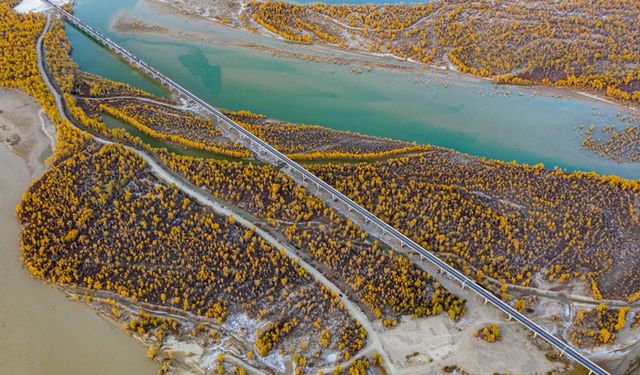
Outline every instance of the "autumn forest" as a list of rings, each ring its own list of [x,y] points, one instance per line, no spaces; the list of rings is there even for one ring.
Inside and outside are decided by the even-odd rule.
[[[14,12],[15,0],[0,0],[0,86],[25,92],[36,100],[55,128],[56,143],[43,176],[32,183],[15,210],[20,226],[21,261],[32,276],[62,289],[142,341],[165,374],[182,372],[188,362],[173,350],[177,340],[216,350],[206,362],[206,373],[314,373],[387,374],[410,362],[410,356],[394,361],[387,339],[411,322],[434,322],[455,332],[466,332],[465,338],[481,349],[512,345],[517,334],[555,367],[549,373],[572,369],[570,362],[544,341],[493,316],[480,318],[484,304],[404,247],[369,229],[366,221],[340,209],[276,165],[272,165],[195,106],[176,97],[161,98],[130,85],[83,71],[72,58],[64,21],[53,14]],[[640,181],[473,157],[454,150],[273,119],[249,110],[222,110],[224,114],[471,279],[517,310],[557,332],[568,342],[585,351],[622,345],[640,327],[640,228]],[[260,29],[296,43],[320,44],[397,56],[432,65],[452,65],[456,70],[510,84],[541,84],[588,90],[634,106],[640,99],[638,7],[637,2],[538,2],[506,5],[482,0],[403,5],[300,5],[278,2],[248,2],[236,22],[245,29]],[[634,119],[625,130],[609,129],[603,137],[585,128],[583,147],[601,156],[637,163],[640,132]],[[124,128],[107,127],[107,120],[118,120],[148,137],[197,154],[174,152],[151,144]],[[544,311],[547,298],[571,305],[571,316]],[[439,370],[461,366],[436,357]]]

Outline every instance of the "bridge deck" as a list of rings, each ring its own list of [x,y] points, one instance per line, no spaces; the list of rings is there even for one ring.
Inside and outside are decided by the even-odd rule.
[[[462,284],[462,288],[467,287],[505,313],[544,339],[565,354],[585,367],[591,372],[602,375],[609,373],[564,342],[557,338],[468,277],[441,260],[435,255],[389,225],[316,176],[311,173],[264,141],[253,134],[189,91],[111,40],[107,37],[78,18],[47,0],[42,0],[70,22],[116,54],[120,56],[171,90],[201,106],[205,110],[229,131],[234,131],[253,148],[252,151],[259,155],[269,157],[265,161],[280,168],[294,178],[298,177],[330,195],[334,201],[339,202],[351,211],[355,211],[383,232],[393,236],[404,247],[408,247],[431,262],[437,267]]]

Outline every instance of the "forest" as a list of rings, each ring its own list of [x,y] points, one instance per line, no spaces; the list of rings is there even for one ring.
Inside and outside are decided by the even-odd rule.
[[[638,261],[636,254],[639,225],[634,200],[640,189],[637,182],[587,173],[567,173],[560,170],[549,170],[540,165],[530,166],[472,158],[447,150],[349,133],[348,144],[340,143],[341,133],[314,126],[283,123],[246,111],[225,111],[227,115],[254,133],[289,154],[314,154],[317,148],[324,149],[322,159],[331,159],[330,154],[338,152],[390,159],[369,163],[318,163],[308,166],[313,172],[386,221],[509,300],[508,285],[540,286],[544,283],[568,283],[575,280],[589,288],[591,298],[636,301],[640,287],[633,271]],[[366,278],[350,274],[347,266],[355,261],[349,252],[339,251],[340,247],[384,254],[389,251],[384,245],[372,241],[352,223],[331,210],[284,175],[268,166],[182,156],[155,150],[160,160],[197,186],[205,187],[213,196],[231,203],[256,216],[286,235],[291,242],[311,254],[314,260],[332,270],[356,291],[376,318],[392,313],[408,313],[416,316],[429,315],[434,306],[416,304],[408,293],[382,298],[392,303],[382,303],[374,297],[394,292],[398,287],[378,281],[372,283],[385,291],[368,290]],[[112,100],[101,106],[83,106],[90,118],[110,104],[125,111],[137,121],[147,121],[158,132],[177,134],[187,139],[220,136],[215,130],[199,132],[199,128],[208,126],[207,121],[195,120],[193,129],[179,121],[170,121],[169,113],[177,114],[182,111],[132,101],[114,104]],[[453,307],[451,317],[458,317],[460,308]],[[75,87],[83,87],[82,79],[75,78]],[[366,262],[363,270],[375,277]],[[619,270],[615,278],[609,274],[612,269]],[[405,304],[415,306],[407,311]],[[184,119],[194,118],[189,112]],[[327,145],[340,145],[332,149]]]
[[[367,239],[367,235],[351,222],[325,206],[323,202],[311,196],[301,187],[288,177],[270,166],[213,159],[203,159],[172,154],[163,150],[151,150],[147,144],[144,148],[154,153],[163,163],[189,180],[196,186],[205,187],[214,197],[230,203],[268,222],[287,237],[290,242],[310,254],[339,280],[347,283],[377,319],[388,315],[391,319],[405,313],[419,317],[448,312],[452,318],[457,319],[464,313],[464,302],[446,291],[427,274],[401,255],[388,254],[389,250]],[[81,76],[76,75],[77,67],[64,53],[55,52],[69,45],[59,23],[47,37],[50,47],[47,52],[48,61],[54,62],[52,69],[55,76],[67,82],[81,82]],[[88,129],[138,147],[142,142],[138,139],[106,128],[97,115],[91,111],[96,105],[80,107],[68,93],[67,104],[74,113],[74,117]],[[144,103],[135,115],[141,117],[120,117],[127,120],[153,122],[157,133],[171,124],[153,112],[154,117],[142,118],[150,106]],[[250,125],[263,120],[262,116],[243,111],[229,114],[236,117],[242,117]],[[308,243],[309,231],[304,229],[312,225],[321,225],[324,235]],[[376,151],[384,149],[386,140],[371,138]],[[196,128],[204,122],[191,115],[184,115]],[[71,93],[84,85],[73,83],[65,90]],[[407,144],[400,142],[391,142],[390,147]],[[353,267],[354,261],[363,265],[359,268]],[[366,138],[355,134],[354,139]],[[365,278],[362,274],[366,274],[375,279]],[[188,120],[173,122],[179,124]],[[303,132],[308,127],[302,126]]]
[[[42,15],[18,15],[10,9],[12,2],[0,1],[0,57],[5,68],[0,74],[0,85],[21,89],[37,99],[56,126],[58,141],[48,172],[30,187],[16,211],[22,227],[21,246],[24,264],[34,276],[59,285],[109,293],[132,302],[179,310],[217,324],[243,312],[263,323],[255,333],[256,354],[263,357],[275,352],[291,354],[299,371],[326,364],[325,352],[337,352],[343,361],[355,357],[368,343],[367,331],[351,317],[337,295],[308,274],[300,265],[252,231],[192,200],[174,185],[167,185],[154,176],[142,158],[123,144],[150,154],[182,178],[276,234],[299,251],[301,257],[333,281],[372,318],[391,330],[403,315],[418,318],[447,314],[454,323],[465,315],[466,302],[446,289],[403,252],[375,239],[348,218],[340,214],[277,169],[253,160],[210,159],[179,155],[152,147],[124,131],[106,128],[101,116],[107,114],[121,119],[149,136],[225,156],[252,159],[249,151],[225,137],[214,121],[133,87],[80,71],[70,58],[70,45],[59,20],[45,38],[47,66],[63,93],[66,107],[80,128],[63,121],[37,69],[34,44],[45,23]],[[633,302],[640,299],[639,256],[640,213],[636,204],[640,182],[616,178],[480,159],[435,147],[330,130],[314,125],[289,124],[246,111],[224,113],[295,159],[320,162],[308,165],[311,171],[381,218],[524,311],[524,301],[512,299],[508,289],[514,285],[544,288],[577,282],[587,287],[589,298]],[[483,9],[481,1],[470,11],[445,11],[450,5],[392,6],[354,9],[350,6],[303,6],[265,3],[249,7],[255,21],[270,26],[283,37],[306,30],[298,42],[321,41],[344,46],[344,39],[304,17],[310,12],[337,19],[355,33],[394,40],[398,28],[411,37],[414,30],[447,15],[448,24],[475,22]],[[638,326],[638,315],[628,319],[625,308],[608,308],[605,304],[576,314],[571,340],[582,347],[612,343],[625,325]],[[504,80],[504,67],[478,61],[473,52],[485,57],[484,44],[477,42],[480,53],[457,44],[450,60],[466,58]],[[593,151],[633,160],[633,146],[620,148],[589,137]],[[170,323],[142,314],[124,328],[134,332]],[[356,359],[347,371],[364,375],[368,366],[381,366],[380,357]],[[477,336],[491,343],[500,339],[500,328],[494,324],[481,329]],[[610,130],[610,137],[634,145],[633,131]],[[609,76],[608,85],[625,92],[636,83]],[[297,19],[281,29],[276,25],[294,11]],[[523,73],[535,71],[519,67],[520,75],[508,79],[536,80]],[[94,141],[92,134],[120,144],[108,145]],[[113,99],[125,95],[154,100]],[[483,38],[460,33],[479,42]],[[429,56],[443,56],[436,48]],[[616,15],[613,5],[603,8]]]
[[[232,144],[225,138],[223,138],[222,133],[211,121],[187,112],[174,110],[155,104],[149,104],[127,99],[117,99],[106,104],[100,103],[95,111],[113,116],[132,125],[144,133],[155,138],[221,155],[239,158],[248,158],[252,155],[245,149]],[[85,101],[85,106],[92,103],[89,101]]]
[[[223,218],[189,199],[174,186],[165,185],[151,174],[144,161],[133,151],[118,145],[105,145],[92,140],[92,134],[150,152],[181,170],[195,162],[209,162],[203,159],[183,160],[163,150],[154,150],[140,140],[124,132],[106,128],[98,113],[111,111],[130,122],[138,121],[155,137],[167,137],[177,143],[200,136],[200,142],[220,138],[220,132],[200,117],[169,109],[160,104],[141,106],[131,115],[114,112],[122,107],[133,112],[129,102],[108,106],[109,96],[136,95],[137,89],[80,72],[69,58],[70,47],[60,21],[54,21],[51,31],[44,38],[46,64],[64,96],[64,103],[79,128],[62,120],[37,70],[27,79],[6,80],[6,85],[36,92],[57,124],[58,143],[48,172],[30,187],[16,211],[22,226],[21,245],[25,266],[38,278],[87,292],[102,291],[135,303],[179,310],[219,323],[242,311],[268,324],[256,332],[257,353],[266,355],[275,349],[297,355],[299,370],[323,364],[325,351],[337,351],[346,361],[367,344],[367,333],[346,311],[335,293],[322,286],[280,250],[268,245],[251,231],[238,226],[233,217]],[[464,301],[450,293],[407,259],[372,241],[353,224],[326,207],[285,176],[270,167],[220,161],[220,175],[214,178],[215,195],[249,208],[290,235],[289,240],[314,257],[335,280],[347,283],[373,316],[393,318],[407,313],[419,317],[447,312],[455,320],[464,314]],[[309,234],[304,229],[315,224],[321,220],[327,228],[327,236],[318,240],[313,246],[327,246],[314,252],[300,240]],[[33,16],[23,48],[34,50],[35,41],[44,24],[41,17]],[[392,150],[403,143],[390,144],[372,139],[373,152]],[[137,332],[148,329],[140,319],[127,324],[127,329]],[[35,53],[16,60],[36,65]],[[222,185],[220,179],[238,181],[245,186]],[[358,359],[351,368],[369,366],[367,359]],[[361,272],[377,276],[375,282],[362,278]],[[95,105],[93,98],[102,98],[105,104]],[[248,113],[236,113],[246,118],[259,116]],[[175,123],[182,132],[171,132]],[[294,233],[295,224],[300,224],[300,233]],[[354,260],[362,266],[351,267]],[[268,211],[261,212],[268,201]]]
[[[292,123],[268,119],[264,115],[256,114],[246,111],[225,112],[226,115],[239,124],[293,159],[301,162],[308,161],[343,160],[353,161],[370,160],[412,153],[424,150],[424,146],[392,139],[369,136],[352,132],[335,130],[320,126]]]
[[[308,253],[330,275],[347,284],[353,292],[369,309],[375,318],[389,317],[393,319],[401,315],[411,315],[417,317],[436,315],[445,311],[455,320],[464,314],[464,302],[449,293],[428,275],[404,256],[390,251],[376,241],[371,241],[368,235],[349,220],[338,214],[318,199],[310,195],[286,175],[269,166],[247,164],[213,159],[204,159],[163,153],[158,156],[169,167],[184,176],[197,186],[204,186],[214,197],[231,203],[264,221],[282,232],[292,244]]]
[[[613,343],[616,339],[616,334],[625,329],[629,307],[617,308],[610,308],[605,304],[601,304],[590,310],[578,310],[574,316],[573,327],[570,338],[573,343],[581,347],[591,347]]]
[[[500,82],[546,84],[592,90],[613,98],[625,101],[640,101],[640,58],[637,47],[640,41],[640,30],[636,12],[640,5],[637,0],[587,2],[578,0],[563,2],[540,0],[524,3],[504,3],[485,0],[465,1],[439,1],[423,4],[352,5],[340,4],[291,4],[279,1],[254,1],[244,8],[243,21],[254,20],[255,24],[250,27],[254,31],[261,27],[286,39],[297,42],[329,44],[365,52],[386,53],[405,59],[441,66],[453,65],[457,70],[478,76],[491,78]]]
[[[563,284],[575,279],[588,287],[591,298],[636,301],[640,290],[640,281],[636,271],[639,264],[640,219],[636,211],[635,202],[640,191],[640,182],[582,172],[568,173],[558,169],[548,170],[541,165],[531,166],[487,160],[465,156],[443,149],[434,148],[424,154],[369,164],[329,164],[309,166],[311,171],[396,228],[482,282],[489,278],[502,285],[541,286],[543,281]]]
[[[240,313],[275,324],[268,337],[258,331],[257,346],[262,357],[287,339],[287,345],[309,356],[309,365],[323,364],[319,353],[325,350],[356,353],[366,342],[366,332],[348,328],[359,326],[346,311],[339,299],[281,251],[268,244],[251,230],[241,227],[230,217],[222,217],[188,198],[174,186],[167,186],[151,175],[144,161],[132,151],[117,145],[101,145],[88,141],[81,152],[60,161],[27,191],[16,212],[22,225],[21,245],[24,263],[34,276],[54,283],[90,290],[104,290],[137,303],[179,309],[222,324],[229,315]],[[328,330],[334,339],[321,346],[318,338],[323,330]],[[302,341],[309,343],[304,350],[299,349]]]

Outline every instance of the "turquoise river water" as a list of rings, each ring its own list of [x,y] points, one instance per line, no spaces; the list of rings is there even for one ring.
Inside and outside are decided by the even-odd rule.
[[[548,169],[555,166],[569,170],[595,171],[602,174],[614,174],[628,178],[640,178],[640,165],[620,163],[598,158],[581,148],[582,137],[578,126],[615,124],[622,126],[616,115],[627,110],[619,106],[579,96],[546,92],[533,88],[500,85],[436,69],[424,69],[419,73],[376,69],[354,74],[349,66],[276,57],[267,52],[238,47],[232,43],[251,42],[292,51],[329,56],[356,56],[349,53],[296,45],[218,25],[208,20],[173,14],[145,0],[134,1],[116,0],[107,2],[95,0],[77,0],[74,10],[77,15],[185,87],[216,106],[235,110],[246,109],[287,121],[322,125],[332,128],[441,146],[482,157],[533,164],[543,162]],[[75,29],[67,27],[73,47],[73,58],[83,69],[160,94],[162,89],[108,53]],[[152,24],[168,26],[174,34],[166,37],[146,34],[123,34],[110,31],[110,24],[122,12]],[[174,36],[178,33],[199,33],[207,42],[184,40]]]

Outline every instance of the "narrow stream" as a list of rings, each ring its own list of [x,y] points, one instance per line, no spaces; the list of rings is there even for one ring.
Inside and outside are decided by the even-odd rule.
[[[104,114],[100,116],[107,127],[113,129],[123,129],[128,133],[140,139],[151,147],[161,149],[165,149],[178,155],[189,156],[201,158],[211,159],[228,160],[239,161],[242,159],[225,156],[191,147],[179,145],[178,144],[151,137],[142,132],[132,125],[109,115]]]

